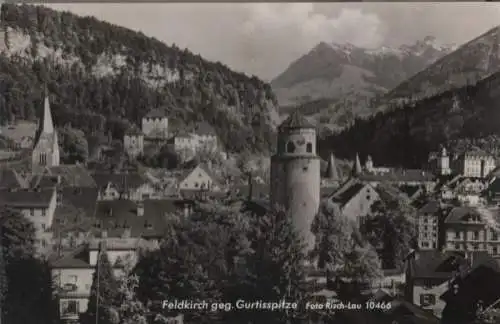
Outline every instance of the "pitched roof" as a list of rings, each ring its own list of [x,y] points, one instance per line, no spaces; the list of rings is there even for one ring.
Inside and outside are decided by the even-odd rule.
[[[450,279],[455,272],[461,267],[467,265],[467,260],[465,254],[458,252],[444,252],[436,250],[432,250],[428,251],[421,251],[415,252],[417,258],[410,260],[410,265],[414,278]],[[469,253],[472,257],[472,268],[492,258],[485,251],[474,251]]]
[[[366,185],[358,182],[348,182],[332,195],[330,199],[333,201],[331,202],[337,203],[341,206],[343,206],[347,203],[363,189]]]
[[[202,169],[212,180],[215,185],[220,186],[222,185],[222,179],[218,176],[212,172],[206,163],[200,163],[195,166],[181,171],[180,175],[179,173],[178,181],[181,182],[183,181],[195,171],[198,167]]]
[[[456,207],[451,210],[445,220],[445,223],[463,223],[468,221],[469,219],[474,218],[480,220],[478,221],[483,221],[483,219],[479,211],[475,208],[467,206],[459,206],[461,207]]]
[[[121,192],[132,189],[135,189],[148,182],[148,180],[140,173],[135,172],[133,173],[94,173],[93,178],[98,188],[99,189],[103,189],[109,184],[111,184]]]
[[[198,135],[202,136],[204,135],[211,136],[216,135],[216,133],[213,127],[208,123],[204,121],[204,122],[199,123],[195,126],[193,131]]]
[[[72,165],[64,165],[54,166],[47,169],[47,174],[53,176],[60,176],[61,182],[61,186],[78,187],[95,187],[96,185],[94,179],[89,171],[83,165],[79,164]]]
[[[145,200],[143,203],[144,212],[143,216],[139,216],[137,211],[138,207],[137,203],[127,200],[101,201],[97,203],[96,210],[94,230],[98,232],[105,230],[109,237],[121,237],[128,228],[132,237],[156,237],[163,236],[168,225],[169,215],[173,214],[179,211],[183,206],[176,200],[165,199],[163,200]]]
[[[424,204],[418,211],[419,214],[436,214],[440,209],[440,204],[439,202],[435,200],[431,200]]]
[[[0,169],[0,188],[26,188],[28,184],[27,183],[26,181],[19,173],[12,169]]]
[[[52,269],[76,268],[94,268],[90,265],[89,258],[88,248],[84,245],[82,245],[74,250],[64,254],[60,257],[56,257],[50,262]]]
[[[163,108],[157,108],[149,111],[144,117],[145,118],[162,118],[167,116],[166,110]]]
[[[314,129],[317,127],[311,123],[307,118],[300,113],[299,109],[296,109],[295,111],[291,113],[285,121],[278,127],[279,131],[283,131],[288,129],[305,128],[309,128]]]
[[[392,182],[426,182],[433,181],[434,175],[430,173],[423,170],[413,169],[400,170],[398,169],[394,169],[390,171],[383,173],[373,173],[365,172],[358,176],[359,179],[364,181],[383,182],[381,181]]]
[[[0,204],[11,207],[22,208],[24,207],[29,208],[48,208],[50,204],[52,198],[55,193],[55,188],[45,188],[38,190],[24,189],[16,190],[12,190],[6,189],[0,190]]]

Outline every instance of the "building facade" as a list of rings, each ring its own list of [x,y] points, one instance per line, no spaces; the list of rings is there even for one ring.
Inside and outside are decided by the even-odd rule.
[[[278,143],[277,152],[271,158],[271,186],[270,199],[273,208],[280,208],[286,210],[298,232],[302,235],[308,250],[314,246],[314,236],[311,231],[311,225],[318,211],[320,202],[320,159],[316,152],[316,128],[296,110],[280,126],[278,130]]]

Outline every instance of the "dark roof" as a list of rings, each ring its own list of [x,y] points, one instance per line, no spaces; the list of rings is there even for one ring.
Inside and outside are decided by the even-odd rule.
[[[268,197],[270,192],[270,189],[268,184],[262,184],[253,182],[252,187],[252,197],[255,198],[260,199]],[[238,185],[234,186],[231,190],[231,194],[236,197],[245,198],[249,196],[250,191],[250,187],[247,183],[242,185]]]
[[[296,109],[295,111],[291,113],[287,119],[278,127],[280,131],[288,129],[305,128],[310,128],[314,129],[317,127],[311,123],[307,118],[300,113],[299,109]]]
[[[216,133],[214,129],[209,123],[205,122],[200,122],[202,123],[199,123],[195,126],[193,131],[198,135],[202,136],[203,135],[213,136],[217,134]]]
[[[144,117],[145,118],[162,118],[167,116],[165,109],[161,108],[157,108],[148,112]]]
[[[409,198],[413,198],[418,195],[422,193],[423,191],[421,187],[417,185],[402,185],[397,188],[402,192],[405,193]]]
[[[475,208],[467,206],[459,206],[461,207],[456,207],[451,210],[445,220],[445,223],[462,223],[466,222],[471,218],[477,218],[482,221],[482,217],[478,210]]]
[[[95,187],[96,184],[90,172],[83,165],[79,164],[75,164],[73,165],[62,165],[51,167],[47,169],[47,174],[53,176],[60,176],[61,182],[61,186],[78,187]]]
[[[147,183],[147,179],[140,173],[94,173],[93,177],[97,186],[100,190],[104,188],[109,184],[112,184],[118,191],[123,192],[130,189],[135,189],[146,183]]]
[[[393,169],[388,172],[380,173],[371,173],[365,172],[359,175],[358,178],[363,181],[378,182],[384,182],[382,181],[391,182],[429,182],[434,180],[434,175],[428,172],[422,170],[414,169],[406,169],[408,170],[400,169]]]
[[[343,206],[347,203],[356,195],[367,185],[360,183],[356,182],[343,187],[333,194],[331,198],[332,201],[339,204]]]
[[[460,307],[460,305],[466,308],[476,304],[480,299],[483,303],[483,307],[488,307],[500,299],[500,268],[497,260],[490,258],[489,260],[477,265],[463,275],[456,278],[451,286],[458,283],[458,290],[456,295],[454,289],[450,289],[441,296],[447,303],[451,302]]]
[[[56,258],[51,262],[51,267],[55,269],[70,268],[92,268],[89,261],[89,253],[87,248],[84,244],[74,250],[63,255],[63,256]]]
[[[27,187],[27,184],[25,179],[19,175],[19,173],[12,169],[0,169],[0,188],[23,188]]]
[[[420,209],[419,207],[418,213],[421,214],[436,214],[440,209],[440,204],[439,202],[435,200],[431,200],[426,203]]]
[[[97,203],[94,229],[97,231],[106,231],[109,237],[122,237],[126,229],[129,229],[131,237],[160,237],[164,235],[169,218],[169,215],[178,212],[182,205],[175,200],[145,200],[143,203],[144,213],[142,217],[137,214],[137,203],[129,200],[115,200],[111,201],[101,201]]]
[[[416,254],[414,259],[410,259],[410,266],[414,278],[420,278],[439,279],[446,280],[451,279],[454,273],[469,262],[464,254],[459,252],[444,252],[436,250],[430,251],[421,251],[415,252]],[[473,263],[473,267],[483,263],[491,258],[485,251],[474,251],[469,254]]]
[[[143,135],[142,131],[140,130],[136,127],[132,127],[128,129],[127,129],[125,133],[125,135],[132,136],[138,136]]]
[[[55,187],[51,188],[46,188],[38,190],[25,189],[13,190],[5,189],[0,191],[0,204],[7,206],[19,208],[24,208],[22,207],[31,208],[45,208],[49,207],[52,198],[55,192]]]
[[[491,193],[500,193],[500,178],[495,178],[489,185],[486,190],[487,191]]]

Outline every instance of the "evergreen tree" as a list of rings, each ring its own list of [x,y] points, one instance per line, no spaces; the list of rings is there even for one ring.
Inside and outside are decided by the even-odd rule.
[[[34,254],[34,241],[35,231],[32,223],[21,214],[13,210],[4,208],[0,210],[0,219],[2,254],[4,260],[7,285],[2,307],[3,319],[6,323],[33,324],[51,324],[56,322],[58,318],[57,302],[54,298],[52,276],[50,268],[47,262],[37,259]]]
[[[147,324],[146,315],[146,309],[143,303],[137,299],[136,292],[139,282],[138,276],[134,274],[135,275],[127,275],[122,279],[120,288],[119,292],[122,297],[120,309],[120,324]]]
[[[360,298],[364,285],[381,276],[381,268],[378,256],[372,246],[368,243],[364,241],[357,229],[355,223],[350,223],[347,219],[341,212],[338,206],[327,199],[321,203],[319,212],[314,221],[312,227],[316,237],[316,245],[312,254],[318,261],[319,267],[326,270],[327,274],[327,279],[330,284],[334,283],[338,283],[337,291],[339,299],[348,301]]]
[[[114,275],[112,267],[107,255],[105,247],[103,245],[100,252],[93,276],[93,280],[87,310],[81,317],[81,324],[95,324],[96,318],[98,319],[99,324],[118,324],[119,320],[118,315],[119,289],[119,285]]]
[[[300,305],[297,309],[279,310],[270,311],[261,309],[244,311],[235,310],[230,314],[228,320],[233,323],[277,323],[300,322],[304,313],[300,310],[300,306],[307,297],[308,293],[305,278],[305,265],[306,257],[304,253],[304,244],[294,229],[287,214],[283,212],[270,212],[266,216],[256,219],[253,229],[249,234],[253,252],[245,255],[244,265],[234,277],[233,303],[237,299],[252,301],[279,302],[284,300],[290,302],[296,302]]]

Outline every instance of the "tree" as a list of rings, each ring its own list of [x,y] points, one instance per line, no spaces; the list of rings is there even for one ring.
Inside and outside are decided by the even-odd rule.
[[[34,252],[35,230],[32,223],[17,211],[3,207],[0,211],[0,225],[3,262],[6,278],[0,278],[5,285],[3,291],[2,319],[7,323],[46,324],[52,324],[58,319],[57,304],[53,292],[52,274],[48,263],[35,257]]]
[[[127,275],[122,278],[120,287],[119,292],[122,297],[120,309],[120,324],[147,324],[146,315],[146,308],[142,302],[138,300],[136,294],[136,290],[139,284],[139,279],[137,275],[133,274],[131,275]]]
[[[94,324],[97,318],[100,324],[118,324],[119,320],[118,313],[119,289],[119,285],[114,275],[113,270],[108,258],[105,247],[103,247],[100,252],[93,276],[93,280],[87,310],[81,317],[81,324]]]
[[[312,229],[316,237],[316,244],[311,256],[317,259],[319,267],[326,270],[327,274],[327,279],[330,284],[334,281],[340,285],[337,292],[338,296],[341,300],[353,300],[360,297],[363,289],[366,284],[381,276],[380,262],[376,253],[371,245],[364,241],[357,229],[356,224],[350,223],[342,213],[337,205],[328,200],[326,200],[321,203],[319,211],[312,225]]]
[[[230,227],[213,221],[202,220],[200,216],[200,220],[181,220],[177,223],[171,225],[171,231],[165,238],[159,250],[146,252],[136,265],[135,272],[139,277],[138,297],[145,304],[155,303],[162,300],[175,300],[206,301],[207,303],[222,302],[222,288],[227,277],[227,264],[225,256],[225,252],[229,238]],[[185,313],[185,322],[190,323],[211,323],[222,315],[218,312],[213,312],[209,310],[193,310]],[[177,316],[177,311],[169,311],[160,307],[150,307],[151,312],[167,316]]]
[[[308,296],[308,289],[305,279],[306,256],[304,252],[304,245],[294,228],[287,214],[281,211],[272,211],[265,216],[254,220],[254,224],[249,233],[252,253],[244,253],[243,264],[239,271],[233,275],[233,290],[232,302],[238,300],[275,302],[284,301],[295,302],[300,305]],[[232,323],[284,323],[301,321],[304,314],[300,308],[274,311],[260,309],[256,310],[235,311],[231,314],[227,314]]]
[[[88,142],[87,141],[84,133],[80,130],[73,128],[69,126],[66,126],[60,130],[59,133],[61,137],[61,143],[63,156],[62,157],[63,160],[68,163],[83,162],[87,161],[89,154]]]
[[[362,232],[374,246],[382,246],[381,257],[386,268],[400,268],[404,266],[404,259],[411,249],[415,247],[416,229],[415,222],[415,209],[411,206],[408,198],[403,196],[397,189],[393,188],[386,184],[380,184],[377,189],[382,199],[372,206],[372,217],[368,218],[362,227]]]

